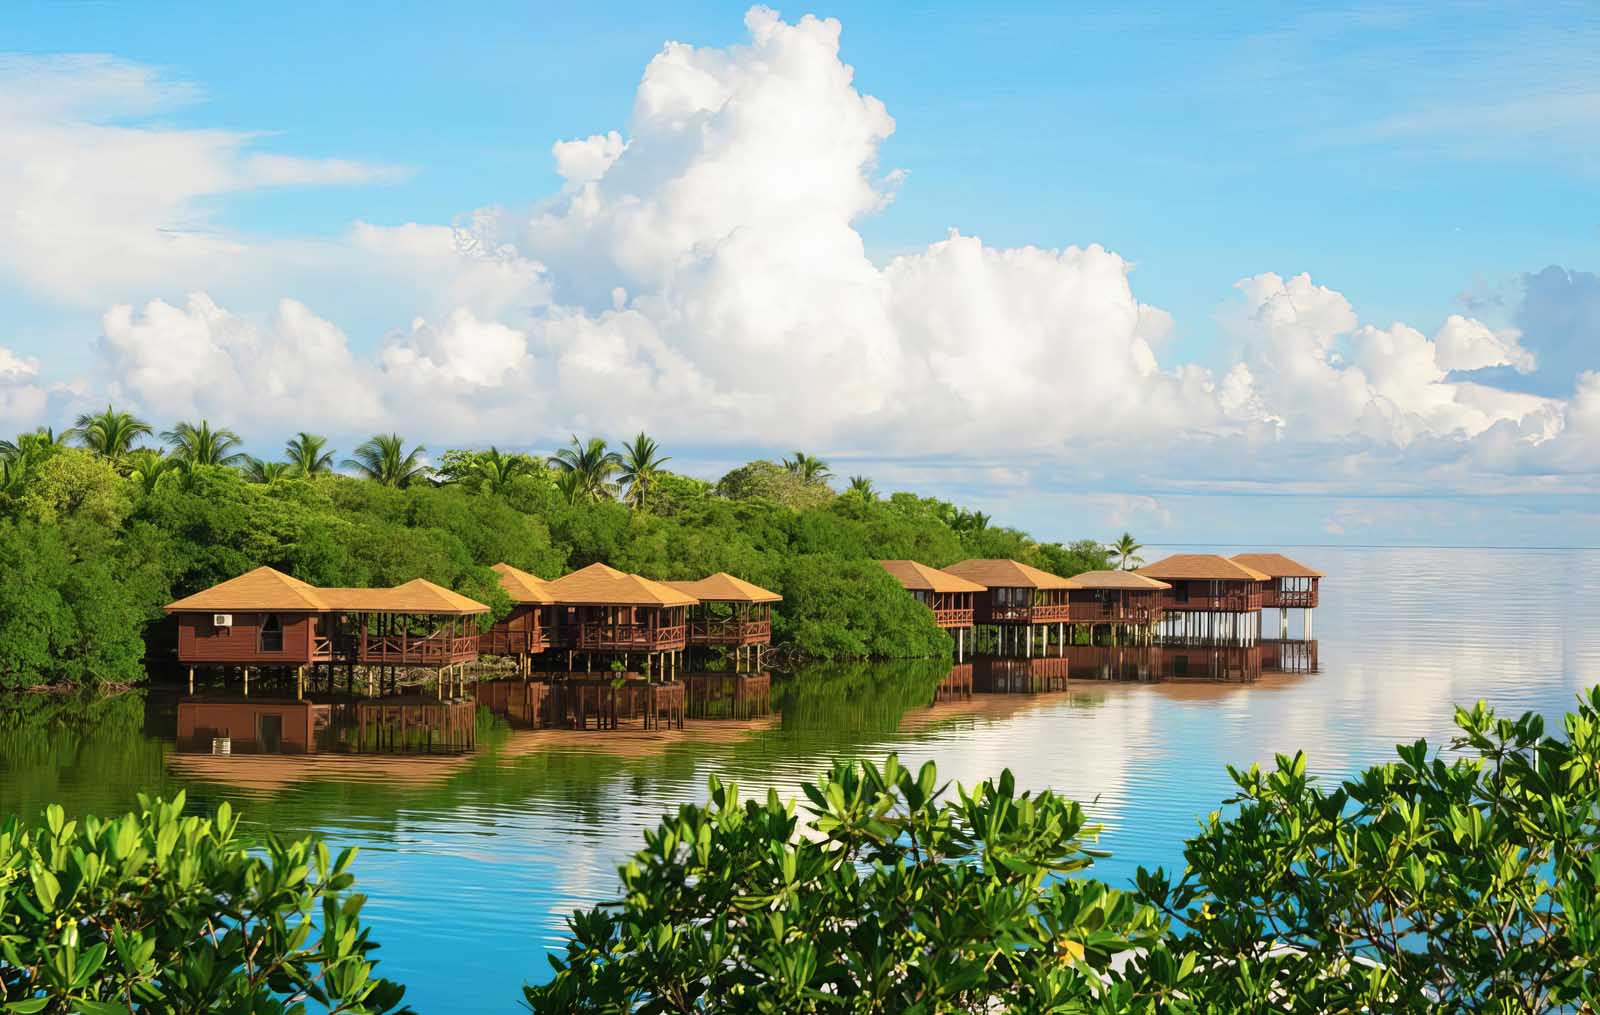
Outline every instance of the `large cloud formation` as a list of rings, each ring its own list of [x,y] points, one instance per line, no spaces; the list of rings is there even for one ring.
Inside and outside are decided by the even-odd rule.
[[[482,208],[453,225],[355,226],[339,240],[251,250],[249,238],[201,236],[144,247],[206,195],[239,186],[370,177],[394,170],[339,162],[261,159],[236,135],[181,136],[182,173],[157,185],[139,175],[125,186],[154,189],[136,220],[118,219],[112,189],[86,165],[88,151],[136,152],[169,132],[108,126],[80,113],[101,91],[68,92],[45,112],[69,125],[45,130],[38,110],[12,111],[0,127],[46,146],[66,168],[48,187],[26,168],[11,170],[26,204],[80,238],[112,247],[115,263],[71,285],[73,295],[124,291],[128,274],[147,270],[208,285],[220,254],[328,273],[392,297],[395,326],[372,347],[291,298],[264,315],[232,312],[201,291],[185,301],[119,299],[101,320],[102,387],[162,417],[211,413],[244,428],[315,425],[350,433],[393,424],[438,440],[525,444],[596,426],[614,434],[641,425],[665,439],[723,445],[813,445],[844,453],[1077,462],[1086,449],[1117,451],[1117,462],[1174,480],[1217,475],[1220,460],[1240,482],[1309,479],[1331,484],[1463,484],[1467,475],[1579,471],[1590,460],[1580,435],[1600,433],[1600,378],[1584,373],[1570,397],[1491,379],[1535,376],[1540,358],[1518,332],[1453,314],[1430,335],[1408,325],[1361,323],[1344,295],[1303,275],[1245,277],[1221,320],[1241,351],[1238,361],[1211,367],[1161,361],[1172,317],[1134,297],[1128,260],[1099,246],[997,249],[961,231],[883,264],[868,258],[858,224],[893,199],[902,174],[877,163],[895,121],[880,101],[859,91],[839,53],[840,23],[808,16],[792,24],[758,7],[747,14],[748,42],[722,49],[668,43],[644,70],[627,127],[553,145],[563,188],[533,210]],[[66,285],[60,249],[35,221],[5,231],[15,271],[44,290]],[[36,367],[0,352],[0,414],[36,395]],[[97,70],[132,77],[116,95],[150,107],[176,100],[134,70],[114,64]],[[89,205],[56,212],[50,199],[74,182],[100,195]]]

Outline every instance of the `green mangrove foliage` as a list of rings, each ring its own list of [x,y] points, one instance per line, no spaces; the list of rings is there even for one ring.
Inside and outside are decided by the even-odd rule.
[[[140,682],[147,654],[159,660],[173,651],[160,610],[163,603],[266,564],[317,585],[359,586],[426,578],[489,603],[500,616],[510,607],[488,566],[500,560],[549,578],[596,561],[661,579],[690,579],[725,570],[784,594],[773,634],[790,659],[942,658],[949,640],[874,562],[880,558],[915,558],[938,567],[969,556],[1010,556],[1065,575],[1106,565],[1106,550],[1096,543],[1042,544],[947,503],[906,493],[838,496],[827,484],[827,464],[798,450],[784,465],[761,461],[734,469],[715,485],[665,471],[669,456],[645,433],[632,438],[620,456],[597,438],[573,440],[549,459],[490,450],[449,450],[430,468],[420,448],[396,434],[376,435],[345,460],[358,477],[331,473],[340,452],[317,434],[299,433],[284,449],[282,463],[245,459],[234,432],[201,419],[164,432],[172,453],[136,444],[154,428],[110,407],[62,437],[43,431],[0,442],[0,597],[0,689],[54,683],[85,685]]]
[[[546,984],[524,988],[533,1012],[846,1012],[1065,1011],[1075,1000],[1126,995],[1112,958],[1133,949],[1161,949],[1162,918],[1152,909],[1091,879],[1060,877],[1088,868],[1092,858],[1084,842],[1094,834],[1079,806],[1054,795],[1017,793],[1009,773],[970,792],[947,793],[931,761],[914,774],[891,756],[881,769],[865,762],[840,764],[821,783],[805,786],[809,816],[802,829],[796,807],[770,792],[765,800],[739,800],[735,788],[712,779],[706,807],[687,805],[646,837],[646,848],[622,870],[623,902],[573,914],[566,953],[551,959],[556,975]]]
[[[59,806],[50,806],[39,824],[25,825],[12,816],[0,828],[0,994],[5,1012],[109,1015],[134,1011],[298,1013],[314,1002],[323,1011],[353,1015],[402,1011],[403,987],[375,976],[374,945],[359,919],[364,897],[350,893],[352,850],[334,857],[317,841],[250,843],[238,834],[238,820],[224,803],[213,819],[185,815],[182,793],[172,802],[140,798],[140,810],[117,818],[68,820]]]

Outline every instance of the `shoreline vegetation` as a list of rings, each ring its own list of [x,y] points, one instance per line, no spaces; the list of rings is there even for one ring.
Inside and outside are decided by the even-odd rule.
[[[161,605],[265,564],[321,586],[379,586],[422,577],[490,605],[495,619],[511,607],[489,566],[499,560],[549,579],[598,561],[655,579],[694,579],[723,570],[783,594],[785,607],[773,620],[774,647],[788,661],[949,657],[950,640],[882,568],[878,559],[917,559],[939,567],[967,557],[1013,558],[1062,576],[1103,568],[1133,552],[1093,542],[1044,543],[947,502],[905,492],[881,496],[870,479],[855,475],[836,493],[827,463],[800,450],[780,461],[752,460],[712,483],[668,471],[669,456],[645,433],[613,450],[603,439],[576,437],[547,458],[490,450],[447,450],[431,465],[426,450],[394,434],[376,435],[343,457],[323,437],[302,431],[286,444],[280,462],[244,456],[240,435],[202,419],[157,433],[150,423],[109,406],[59,433],[42,427],[0,445],[0,689],[136,685],[172,655]]]
[[[1482,704],[1455,712],[1457,733],[1442,751],[1423,742],[1396,745],[1396,758],[1332,783],[1310,777],[1303,753],[1229,772],[1235,789],[1185,843],[1183,872],[1140,869],[1131,885],[1115,888],[1094,877],[1098,831],[1078,803],[1046,791],[1022,791],[1009,772],[970,788],[942,782],[936,767],[842,760],[792,802],[770,792],[752,799],[712,776],[705,804],[684,804],[645,834],[643,848],[619,867],[617,901],[574,912],[547,972],[531,952],[521,1002],[534,1013],[720,1012],[869,1013],[1081,1012],[1103,1015],[1330,1015],[1363,1012],[1535,1015],[1596,1010],[1600,953],[1600,687],[1583,694],[1552,737],[1538,714],[1504,719]],[[249,1010],[407,1013],[403,985],[384,979],[379,945],[362,919],[355,851],[334,857],[319,839],[248,841],[227,803],[210,816],[185,814],[182,794],[170,802],[141,797],[134,813],[103,819],[46,806],[36,819],[0,822],[0,1005],[14,1013]]]

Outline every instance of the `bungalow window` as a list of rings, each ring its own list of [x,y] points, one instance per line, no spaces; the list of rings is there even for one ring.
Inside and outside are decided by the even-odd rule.
[[[282,652],[284,645],[284,634],[281,620],[278,614],[265,614],[260,630],[260,652]]]

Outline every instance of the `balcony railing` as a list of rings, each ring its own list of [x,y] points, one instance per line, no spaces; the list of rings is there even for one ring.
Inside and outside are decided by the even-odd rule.
[[[1066,603],[1052,604],[1016,605],[989,604],[985,609],[977,611],[978,621],[986,623],[1015,623],[1019,624],[1068,622],[1071,618],[1071,605]]]
[[[541,627],[529,629],[507,630],[497,627],[483,634],[480,646],[480,652],[492,655],[513,655],[525,653],[539,653],[550,647],[549,629]]]
[[[472,660],[478,655],[479,634],[415,636],[403,634],[365,635],[361,639],[358,661],[364,663],[384,663],[434,665],[445,665]]]
[[[656,626],[637,624],[584,623],[579,627],[575,647],[581,650],[641,650],[652,651],[683,647],[686,643],[686,625]]]
[[[699,645],[742,645],[771,642],[771,623],[766,620],[745,620],[730,618],[726,619],[705,619],[691,621],[688,627],[688,636],[691,643]]]
[[[1317,589],[1303,590],[1281,590],[1269,588],[1263,596],[1262,605],[1267,608],[1316,608],[1318,604],[1318,593]]]
[[[942,628],[965,628],[973,626],[974,618],[974,610],[970,607],[966,608],[933,609],[935,623]]]
[[[1069,620],[1074,623],[1097,624],[1107,623],[1116,624],[1147,624],[1159,619],[1161,611],[1160,606],[1150,602],[1129,603],[1121,602],[1078,602],[1070,604],[1071,615]]]
[[[1227,593],[1215,595],[1191,594],[1185,598],[1171,597],[1163,601],[1162,606],[1164,610],[1204,612],[1247,612],[1262,609],[1264,595],[1258,591],[1247,593]]]

